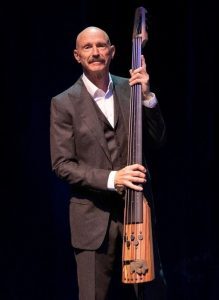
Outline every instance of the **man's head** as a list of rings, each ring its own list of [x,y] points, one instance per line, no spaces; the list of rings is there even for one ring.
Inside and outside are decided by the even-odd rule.
[[[78,34],[76,41],[76,47],[74,50],[74,56],[77,62],[81,64],[84,72],[87,75],[94,73],[101,74],[108,73],[111,60],[115,53],[115,46],[111,45],[110,40],[106,32],[101,29],[97,27],[92,27],[86,28]]]

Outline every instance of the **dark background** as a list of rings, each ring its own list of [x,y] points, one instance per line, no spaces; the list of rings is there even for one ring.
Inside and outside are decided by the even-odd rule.
[[[112,43],[116,45],[117,52],[111,68],[112,73],[128,77],[128,71],[131,66],[131,41],[135,7],[144,6],[148,11],[148,27],[149,39],[144,50],[151,81],[151,90],[156,93],[166,122],[168,135],[167,142],[164,148],[155,153],[151,165],[153,180],[160,250],[168,288],[168,300],[206,300],[219,299],[218,282],[219,278],[218,243],[218,219],[217,204],[218,200],[216,158],[216,120],[218,96],[218,75],[216,63],[216,43],[218,38],[216,1],[207,0],[201,4],[197,0],[143,1],[87,1],[83,0],[79,2],[50,4],[32,2],[29,6],[11,2],[1,7],[1,72],[3,77],[1,81],[1,158],[1,235],[1,299],[20,300],[67,300],[76,299],[75,266],[69,238],[68,209],[68,187],[51,172],[49,141],[49,113],[51,97],[71,86],[82,72],[72,58],[72,51],[76,34],[88,25],[100,26],[108,32]]]

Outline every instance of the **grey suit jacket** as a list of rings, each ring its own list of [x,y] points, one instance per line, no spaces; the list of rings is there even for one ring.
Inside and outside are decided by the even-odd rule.
[[[52,168],[56,172],[57,176],[65,180],[71,185],[72,195],[70,202],[70,221],[72,244],[75,248],[91,250],[95,250],[101,245],[106,233],[110,211],[112,204],[112,198],[118,197],[117,193],[107,190],[107,182],[109,174],[112,169],[112,165],[103,131],[90,96],[80,77],[77,82],[67,90],[60,94],[52,98],[51,105],[50,139]],[[152,109],[144,108],[146,135],[159,144],[163,139],[165,128],[158,104],[157,107]],[[114,87],[114,91],[119,102],[123,119],[127,130],[124,134],[128,134],[130,88],[127,79],[112,75]]]

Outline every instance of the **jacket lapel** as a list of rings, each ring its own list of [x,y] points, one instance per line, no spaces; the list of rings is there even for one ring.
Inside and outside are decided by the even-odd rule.
[[[130,101],[128,101],[126,100],[130,98],[130,93],[128,88],[126,89],[121,89],[120,84],[119,86],[119,81],[116,76],[112,76],[112,77],[114,84],[114,99],[115,105],[114,103],[115,111],[115,117],[114,115],[115,124],[115,126],[118,120],[118,113],[119,109],[120,109],[125,126],[126,132],[127,136],[128,135],[129,121],[130,105]]]
[[[78,100],[78,106],[80,106],[80,116],[83,120],[90,132],[96,137],[97,143],[99,143],[108,159],[110,162],[110,155],[105,138],[104,133],[97,115],[94,105],[96,103],[92,103],[92,101],[94,101],[88,92],[83,84],[83,82],[81,82],[81,92]]]

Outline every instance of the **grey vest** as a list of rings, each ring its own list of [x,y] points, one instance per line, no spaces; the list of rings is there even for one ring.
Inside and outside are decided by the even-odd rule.
[[[114,125],[115,123],[114,129],[109,122],[96,103],[93,101],[95,108],[103,130],[111,157],[112,169],[113,170],[118,170],[126,166],[127,162],[127,149],[128,145],[126,132],[123,117],[121,113],[119,103],[117,99],[115,93],[114,96]]]

